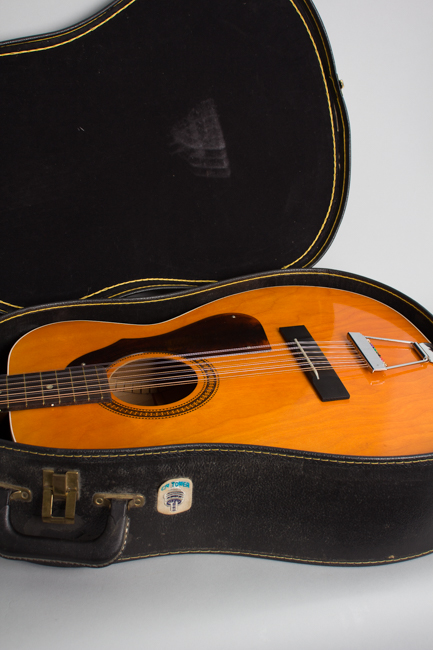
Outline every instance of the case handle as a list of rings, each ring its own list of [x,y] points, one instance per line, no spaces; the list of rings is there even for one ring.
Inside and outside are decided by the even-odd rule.
[[[10,520],[10,490],[0,489],[0,554],[4,557],[65,566],[84,566],[101,567],[113,563],[120,555],[126,542],[129,528],[129,519],[127,515],[128,501],[112,499],[105,529],[101,535],[95,540],[82,542],[45,537],[29,536],[18,533],[13,527]]]

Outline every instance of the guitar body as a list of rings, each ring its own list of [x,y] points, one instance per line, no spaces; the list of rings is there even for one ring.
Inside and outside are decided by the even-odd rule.
[[[87,321],[59,322],[33,330],[18,341],[10,353],[8,374],[40,372],[65,368],[89,357],[93,363],[105,362],[110,347],[117,352],[108,365],[108,377],[127,364],[156,359],[171,360],[175,366],[192,368],[196,377],[195,385],[171,396],[165,404],[142,403],[140,396],[127,399],[116,393],[111,404],[86,404],[16,411],[10,414],[13,436],[17,442],[33,445],[79,449],[107,449],[207,443],[230,443],[267,446],[333,454],[364,456],[398,456],[433,452],[433,411],[426,396],[433,394],[433,364],[425,363],[411,367],[373,373],[358,363],[355,354],[349,367],[339,367],[339,357],[328,357],[351,398],[322,403],[303,371],[226,374],[228,359],[193,357],[186,366],[183,354],[170,352],[170,340],[189,328],[195,335],[184,342],[184,354],[209,349],[206,345],[207,332],[203,329],[203,348],[199,342],[202,320],[250,316],[262,325],[266,338],[257,342],[279,350],[284,343],[279,328],[297,325],[305,325],[315,341],[347,342],[347,332],[354,331],[370,336],[421,342],[425,339],[415,326],[394,310],[378,301],[349,291],[321,287],[287,286],[263,288],[228,296],[156,325],[132,325]],[[410,347],[382,342],[380,350],[389,366],[418,359]],[[230,367],[245,361],[231,349]],[[284,348],[281,354],[290,364],[294,357]],[[231,335],[229,330],[223,344],[230,345]],[[232,347],[240,347],[237,338]]]

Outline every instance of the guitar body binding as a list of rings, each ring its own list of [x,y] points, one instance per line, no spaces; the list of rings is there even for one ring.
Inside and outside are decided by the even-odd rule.
[[[336,454],[367,456],[396,456],[432,451],[433,414],[425,410],[423,395],[433,388],[433,368],[429,363],[376,374],[360,363],[354,352],[332,345],[349,346],[348,332],[355,330],[373,332],[378,337],[419,341],[423,336],[408,320],[382,303],[351,292],[328,288],[295,286],[264,288],[232,295],[209,303],[176,318],[154,325],[126,325],[113,323],[77,321],[52,324],[29,333],[14,346],[9,359],[9,374],[75,367],[80,364],[106,364],[112,395],[112,402],[19,411],[11,413],[13,433],[16,441],[50,447],[83,448],[124,448],[196,443],[250,444]],[[289,366],[297,356],[285,347],[280,330],[288,325],[305,325],[316,342],[330,342],[329,361],[342,387],[343,395],[338,401],[322,402],[311,386],[309,368],[294,373]],[[116,379],[144,361],[161,364],[161,359],[169,359],[173,367],[186,377],[169,397],[171,388],[163,387],[155,397],[122,397],[113,387]],[[379,342],[384,347],[389,366],[420,359],[408,346]],[[269,365],[266,359],[277,357],[286,364],[281,371],[276,361]],[[254,372],[250,373],[247,365],[251,348]],[[230,368],[241,368],[237,374]]]

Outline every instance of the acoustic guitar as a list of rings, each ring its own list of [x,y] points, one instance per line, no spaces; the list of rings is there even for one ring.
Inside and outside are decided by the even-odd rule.
[[[35,329],[18,340],[9,354],[8,374],[0,378],[0,410],[9,412],[13,437],[19,443],[74,449],[116,449],[192,443],[239,443],[336,454],[367,456],[397,456],[433,452],[433,346],[405,317],[374,299],[338,289],[294,286],[267,288],[238,293],[207,304],[171,320],[154,325],[133,325],[87,321],[59,322]]]

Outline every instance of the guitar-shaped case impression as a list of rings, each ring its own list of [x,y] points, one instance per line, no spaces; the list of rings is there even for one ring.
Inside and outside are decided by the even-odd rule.
[[[388,286],[341,271],[311,269],[332,241],[345,208],[349,176],[349,126],[329,44],[318,15],[309,0],[196,2],[120,0],[85,22],[59,32],[0,45],[2,148],[7,164],[2,177],[4,267],[0,326],[2,438],[0,448],[0,551],[3,556],[53,564],[103,566],[116,561],[174,553],[216,552],[331,564],[370,564],[392,562],[429,553],[433,547],[432,415],[425,397],[433,386],[433,317],[417,303]]]

